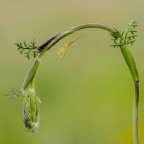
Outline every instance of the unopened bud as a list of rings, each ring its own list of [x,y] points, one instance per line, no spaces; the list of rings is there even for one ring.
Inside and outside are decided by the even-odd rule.
[[[34,89],[28,89],[28,90],[24,98],[23,107],[24,120],[24,124],[27,129],[32,132],[36,132],[38,131],[39,123],[40,110],[39,109],[39,98],[38,98]]]

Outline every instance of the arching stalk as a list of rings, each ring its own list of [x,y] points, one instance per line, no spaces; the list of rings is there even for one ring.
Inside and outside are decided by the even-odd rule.
[[[72,27],[65,31],[61,33],[54,36],[47,41],[45,42],[36,49],[39,51],[40,51],[40,53],[37,57],[34,63],[27,74],[21,89],[24,90],[25,90],[31,81],[36,72],[38,68],[43,55],[44,55],[47,50],[48,50],[63,38],[69,35],[74,33],[75,32],[79,30],[90,28],[98,28],[103,29],[111,33],[114,33],[115,31],[115,30],[111,28],[101,24],[97,24],[94,23],[90,24],[86,24],[80,25],[73,27]]]
[[[94,28],[99,28],[105,30],[109,32],[113,38],[114,43],[113,47],[117,47],[120,48],[120,49],[129,69],[132,76],[133,82],[134,83],[135,95],[133,105],[133,130],[134,144],[139,144],[138,131],[138,112],[139,92],[139,78],[135,62],[133,57],[128,46],[129,44],[133,44],[133,43],[135,40],[136,35],[135,34],[136,30],[135,29],[137,25],[137,23],[133,20],[132,20],[127,27],[125,31],[125,32],[122,33],[118,31],[117,30],[101,24],[93,23],[85,24],[72,27],[63,32],[57,34],[52,37],[42,44],[36,49],[39,54],[35,60],[32,66],[28,72],[26,76],[22,86],[20,90],[23,91],[27,91],[28,88],[35,76],[37,70],[39,66],[41,61],[44,54],[57,43],[63,38],[75,32],[83,29]],[[35,42],[32,43],[32,46],[26,45],[26,43],[24,43],[26,47],[26,49],[31,49],[27,52],[33,51],[33,49],[35,46]],[[20,46],[20,51],[21,49],[23,53],[23,48],[22,44],[17,43],[17,46]],[[73,41],[71,41],[65,46],[67,47],[73,43]],[[27,57],[29,58],[29,53],[27,53]]]

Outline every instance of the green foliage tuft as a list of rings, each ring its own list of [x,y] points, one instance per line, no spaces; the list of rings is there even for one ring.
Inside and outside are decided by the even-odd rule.
[[[25,40],[23,43],[19,42],[15,43],[15,44],[17,47],[20,53],[21,54],[25,54],[25,55],[29,60],[31,57],[31,55],[34,59],[36,57],[38,52],[36,50],[37,47],[34,39],[31,43],[30,41],[30,44],[27,44]]]
[[[128,25],[125,31],[126,32],[121,32],[115,29],[115,32],[110,34],[112,35],[111,36],[114,38],[112,39],[114,42],[114,44],[110,46],[113,46],[114,48],[116,47],[120,47],[121,49],[121,46],[127,45],[131,44],[129,45],[133,45],[133,44],[136,40],[137,35],[136,34],[137,31],[136,28],[138,25],[136,21],[134,20],[132,20]]]
[[[23,97],[24,96],[21,90],[19,89],[17,90],[13,88],[12,90],[11,88],[11,90],[7,92],[8,93],[4,95],[6,96],[9,96],[11,98]]]

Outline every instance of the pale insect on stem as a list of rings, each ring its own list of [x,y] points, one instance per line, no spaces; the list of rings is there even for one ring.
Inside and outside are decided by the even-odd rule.
[[[60,58],[64,59],[65,56],[67,52],[69,47],[82,36],[76,36],[78,37],[73,37],[73,39],[72,39],[62,47],[63,48],[58,49],[57,54]]]

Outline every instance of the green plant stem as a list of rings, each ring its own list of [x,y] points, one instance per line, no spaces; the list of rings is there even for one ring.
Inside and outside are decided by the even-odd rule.
[[[113,33],[116,31],[114,29],[107,26],[101,24],[91,23],[89,24],[85,24],[72,27],[65,31],[61,33],[50,43],[44,48],[40,54],[40,58],[41,57],[45,54],[45,52],[51,48],[53,46],[59,41],[63,38],[69,35],[74,33],[75,32],[83,29],[92,28],[98,28],[103,29],[111,33]]]
[[[21,89],[22,90],[26,90],[28,86],[34,77],[37,70],[41,62],[41,58],[37,57],[29,71],[26,76],[22,86]]]
[[[128,66],[130,70],[133,80],[135,92],[133,104],[133,134],[134,144],[139,144],[138,129],[138,111],[139,95],[139,78],[135,62],[133,57],[131,53],[129,48],[126,45],[121,47],[121,51]]]
[[[130,50],[127,45],[123,45],[125,46],[121,46],[121,51],[128,66],[132,76],[133,80],[134,83],[139,81],[139,78],[136,66],[135,62]]]
[[[135,82],[134,86],[135,88],[135,95],[133,103],[133,132],[134,144],[139,144],[139,140],[138,129],[138,110],[139,96],[139,82]]]
[[[41,60],[46,51],[48,50],[63,38],[67,36],[68,35],[72,34],[77,31],[80,30],[88,28],[98,28],[103,29],[111,33],[115,32],[115,30],[107,26],[101,24],[91,23],[89,24],[85,24],[72,27],[61,33],[51,38],[50,39],[50,43],[49,43],[46,45],[47,44],[43,44],[39,47],[43,47],[41,46],[44,45],[44,46],[41,52],[37,57],[34,63],[27,74],[24,81],[22,86],[21,89],[21,90],[25,90],[28,86],[35,74],[39,66]],[[37,50],[39,48],[38,46]]]

